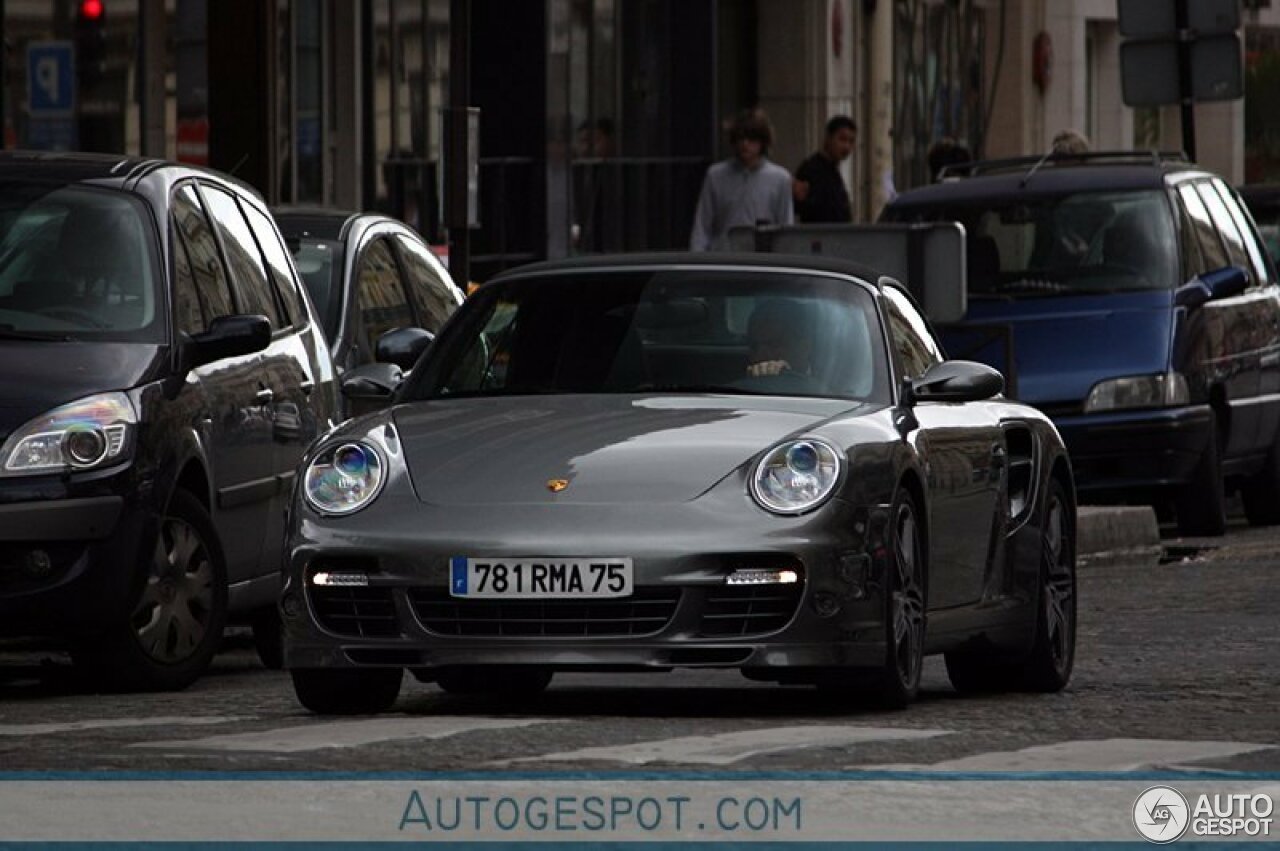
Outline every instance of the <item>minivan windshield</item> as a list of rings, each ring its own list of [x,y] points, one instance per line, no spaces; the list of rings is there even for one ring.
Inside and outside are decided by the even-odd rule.
[[[469,299],[435,342],[424,366],[414,372],[405,399],[546,394],[726,393],[730,394],[833,397],[882,401],[888,398],[887,368],[875,301],[868,290],[844,279],[790,272],[699,270],[595,271],[517,279],[484,287]]]
[[[84,187],[22,182],[0,182],[0,338],[120,340],[158,342],[165,338],[153,230],[147,226],[143,203],[120,192]]]
[[[1083,192],[1053,197],[1001,198],[938,207],[909,205],[889,209],[886,218],[901,221],[960,221],[967,231],[968,293],[971,298],[1017,298],[1074,295],[1173,288],[1177,282],[1178,249],[1169,201],[1161,190],[1115,192]]]

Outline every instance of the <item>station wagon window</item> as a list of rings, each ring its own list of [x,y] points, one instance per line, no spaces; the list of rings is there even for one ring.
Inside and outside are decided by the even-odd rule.
[[[1259,246],[1255,233],[1239,204],[1227,186],[1220,180],[1210,181],[1229,213],[1242,239],[1255,274],[1255,281],[1262,285],[1271,283],[1268,266]]]
[[[1221,198],[1208,182],[1199,182],[1196,187],[1209,212],[1226,248],[1230,264],[1238,266],[1246,270],[1251,284],[1256,285],[1258,281],[1256,272],[1245,249],[1243,241],[1231,216]]]
[[[917,378],[933,365],[944,360],[941,351],[928,328],[927,323],[906,296],[892,287],[885,287],[883,291],[891,340],[895,354],[898,381]]]
[[[207,198],[212,216],[217,224],[232,275],[245,299],[244,312],[266,316],[274,329],[281,326],[280,313],[270,287],[258,248],[233,196],[214,186],[205,183],[201,188],[202,194]]]
[[[427,249],[414,241],[403,236],[396,236],[396,243],[407,274],[406,284],[423,328],[432,332],[437,332],[461,301],[459,290],[447,276],[442,277],[441,272],[427,255]]]
[[[1196,224],[1182,201],[1175,198],[1175,205],[1178,210],[1180,225],[1180,233],[1181,255],[1184,281],[1188,281],[1207,270],[1204,261],[1200,248]]]
[[[308,314],[302,302],[302,296],[295,281],[288,255],[272,223],[266,215],[249,205],[242,205],[247,219],[261,249],[275,287],[276,293],[283,303],[293,325],[300,326],[305,324]]]
[[[388,331],[413,325],[414,321],[397,264],[389,246],[384,239],[377,239],[370,244],[361,255],[357,271],[357,303],[360,314],[360,330],[363,336],[358,347],[357,363],[371,362],[378,338]]]
[[[1226,250],[1221,241],[1209,212],[1192,184],[1185,184],[1179,187],[1179,192],[1188,213],[1191,217],[1204,262],[1207,271],[1217,270],[1230,264]]]
[[[206,318],[211,319],[236,313],[234,301],[214,236],[199,199],[192,184],[184,184],[175,191],[171,205],[171,211],[175,232],[179,232],[188,251],[188,257],[205,310]]]

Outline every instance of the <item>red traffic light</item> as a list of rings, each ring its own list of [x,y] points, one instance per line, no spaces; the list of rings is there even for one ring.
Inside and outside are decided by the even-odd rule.
[[[103,17],[104,7],[102,0],[82,0],[79,9],[81,19],[89,21],[98,21]]]

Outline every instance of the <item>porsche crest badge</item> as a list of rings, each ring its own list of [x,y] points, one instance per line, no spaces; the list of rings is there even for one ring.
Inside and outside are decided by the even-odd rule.
[[[546,485],[549,490],[554,493],[558,493],[566,489],[569,485],[569,481],[566,479],[551,479],[547,481]]]

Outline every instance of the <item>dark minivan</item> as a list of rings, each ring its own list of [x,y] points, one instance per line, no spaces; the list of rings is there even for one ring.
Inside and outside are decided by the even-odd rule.
[[[997,161],[961,166],[959,178],[902,194],[885,210],[885,220],[901,222],[953,220],[962,223],[967,233],[968,311],[962,322],[942,329],[950,356],[983,360],[1006,372],[1013,395],[1052,416],[1071,453],[1082,500],[1173,503],[1182,534],[1222,535],[1227,493],[1239,488],[1251,524],[1280,523],[1280,294],[1274,269],[1237,194],[1220,179],[1175,155],[1121,152]]]
[[[229,615],[254,617],[268,634],[279,588],[284,513],[296,466],[309,442],[332,424],[336,403],[332,365],[319,327],[277,228],[254,190],[213,172],[158,161],[99,155],[5,153],[0,162],[0,635],[53,636],[67,642],[75,659],[104,688],[181,689],[209,665]]]

